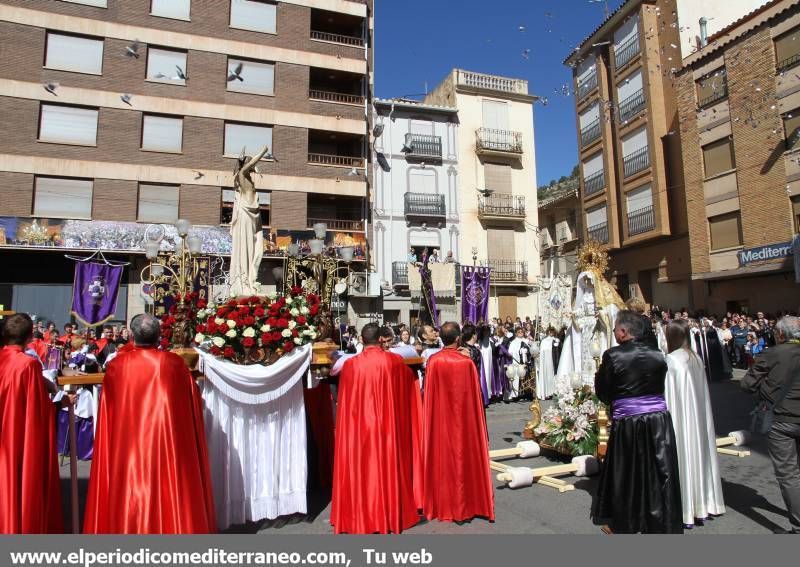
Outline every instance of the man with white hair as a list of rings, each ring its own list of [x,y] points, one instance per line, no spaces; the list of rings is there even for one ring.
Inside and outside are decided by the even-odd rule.
[[[789,530],[780,529],[778,533],[800,534],[800,468],[797,451],[800,447],[800,317],[785,316],[776,325],[776,346],[766,350],[758,357],[741,382],[741,387],[745,390],[758,395],[759,400],[772,407],[773,419],[767,438],[768,449],[787,510],[791,526]]]

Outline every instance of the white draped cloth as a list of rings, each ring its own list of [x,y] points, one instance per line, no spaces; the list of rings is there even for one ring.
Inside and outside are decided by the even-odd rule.
[[[540,352],[537,361],[536,384],[536,392],[539,399],[543,400],[552,396],[555,392],[555,370],[553,362],[553,347],[556,346],[558,339],[549,336],[542,339],[540,346]]]
[[[282,357],[271,366],[232,364],[201,352],[201,369],[207,378],[203,383],[203,397],[205,405],[205,427],[218,526],[222,530],[232,525],[307,511],[306,487],[307,475],[306,418],[303,394],[303,378],[307,375],[312,355],[311,345],[305,345]]]
[[[716,437],[708,387],[702,362],[694,352],[684,348],[680,348],[667,355],[668,371],[665,388],[665,396],[668,409],[672,417],[676,437],[684,524],[693,525],[696,519],[703,519],[711,515],[723,514],[725,510],[716,447]]]

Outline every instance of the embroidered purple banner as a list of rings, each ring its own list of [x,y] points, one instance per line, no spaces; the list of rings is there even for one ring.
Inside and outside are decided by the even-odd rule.
[[[470,322],[474,324],[487,321],[488,316],[488,303],[490,292],[490,280],[491,268],[487,267],[466,266],[462,266],[461,270],[462,308],[462,323]]]
[[[666,411],[667,409],[665,399],[663,395],[646,395],[614,400],[612,406],[612,418],[615,420],[642,414]]]
[[[87,326],[97,326],[112,318],[116,311],[118,294],[124,267],[92,262],[76,262],[73,289],[72,314]]]

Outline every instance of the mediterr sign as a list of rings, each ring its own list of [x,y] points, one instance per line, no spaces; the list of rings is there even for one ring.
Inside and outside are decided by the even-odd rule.
[[[745,266],[749,264],[784,258],[788,257],[792,255],[792,241],[783,243],[773,244],[745,250],[738,252],[738,258],[740,266]]]

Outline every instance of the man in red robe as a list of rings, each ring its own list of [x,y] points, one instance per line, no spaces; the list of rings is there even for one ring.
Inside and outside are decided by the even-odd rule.
[[[135,347],[121,353],[108,364],[101,396],[84,525],[84,533],[169,534],[212,533],[216,526],[200,392],[182,358],[175,354],[157,350],[160,332],[159,321],[150,315],[141,314],[132,319],[131,324]]]
[[[421,492],[415,490],[415,485],[421,487],[421,466],[419,446],[421,427],[421,403],[419,389],[415,376],[398,355],[384,351],[379,344],[379,326],[370,322],[362,330],[363,352],[347,360],[340,375],[336,429],[331,521],[336,533],[362,534],[400,532],[419,522],[418,508],[421,504]]]
[[[29,316],[17,313],[6,320],[3,332],[3,347],[0,351],[0,534],[63,533],[59,474],[57,465],[55,407],[49,396],[43,375],[41,363],[24,353],[24,347],[31,340],[33,324]]]
[[[494,521],[494,497],[489,466],[487,432],[482,397],[477,372],[471,358],[459,352],[461,331],[457,323],[449,322],[441,326],[440,337],[445,347],[429,358],[426,371],[423,430],[424,494],[424,513],[429,520],[435,518],[444,521],[464,521],[478,516]]]

